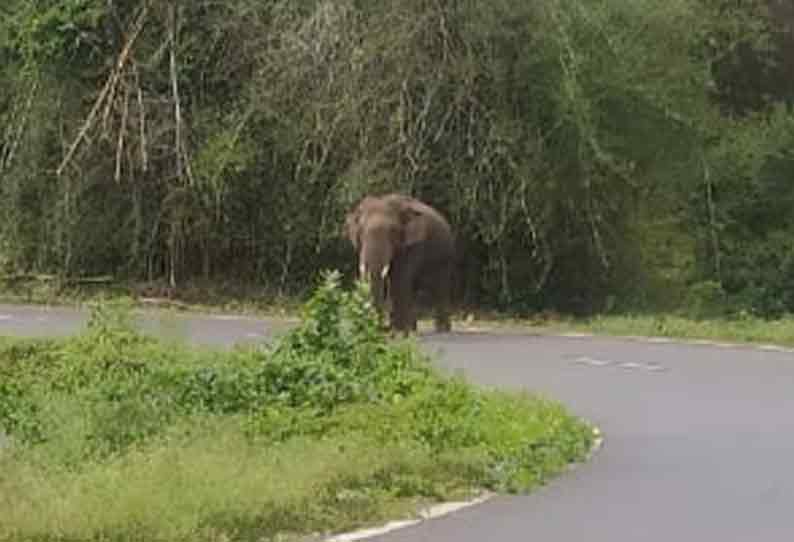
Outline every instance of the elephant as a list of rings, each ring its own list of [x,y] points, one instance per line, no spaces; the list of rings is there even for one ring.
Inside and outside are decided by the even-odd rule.
[[[345,226],[346,236],[357,252],[359,278],[369,283],[375,306],[380,314],[388,311],[391,331],[408,334],[417,330],[416,292],[420,290],[428,294],[434,306],[434,319],[436,332],[451,332],[450,310],[454,267],[456,259],[456,242],[449,222],[438,210],[415,198],[395,192],[378,196],[367,195],[346,215]]]

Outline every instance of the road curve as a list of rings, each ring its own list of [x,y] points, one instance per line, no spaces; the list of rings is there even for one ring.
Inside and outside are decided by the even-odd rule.
[[[377,542],[495,542],[525,540],[573,542],[675,542],[782,542],[794,538],[794,354],[747,347],[720,347],[612,339],[469,333],[423,336],[426,347],[441,354],[438,362],[447,369],[465,371],[469,378],[481,384],[535,391],[563,401],[575,412],[595,422],[607,436],[603,447],[593,460],[528,496],[500,496],[484,504],[371,539]],[[238,341],[262,341],[289,324],[247,318],[183,315],[162,317],[152,311],[140,318],[144,328],[197,343],[226,346]],[[77,332],[85,324],[85,313],[72,310],[0,305],[0,334],[34,336],[61,335]]]

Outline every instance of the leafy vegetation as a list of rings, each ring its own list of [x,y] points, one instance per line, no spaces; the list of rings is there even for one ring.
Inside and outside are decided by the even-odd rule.
[[[679,309],[706,284],[718,284],[725,297],[724,312],[773,317],[792,311],[790,218],[792,146],[792,17],[784,3],[770,0],[591,1],[585,2],[502,0],[481,3],[405,0],[383,4],[346,0],[116,1],[92,0],[5,1],[0,9],[0,261],[7,274],[54,275],[63,281],[103,274],[173,292],[194,282],[229,283],[273,296],[310,292],[321,266],[352,271],[353,259],[339,232],[344,212],[362,193],[398,189],[426,199],[447,213],[458,230],[465,255],[459,289],[467,305],[523,313],[544,309],[578,313]]]
[[[51,541],[82,540],[263,540],[285,535],[343,529],[410,512],[420,503],[465,496],[486,489],[526,492],[588,453],[594,437],[589,427],[552,400],[476,388],[458,377],[439,373],[412,342],[388,340],[362,286],[349,293],[340,287],[338,274],[329,274],[304,309],[302,323],[269,347],[240,347],[231,351],[190,350],[180,345],[165,344],[132,329],[126,307],[98,306],[84,335],[64,340],[6,340],[0,349],[0,424],[12,441],[0,451],[0,539]]]

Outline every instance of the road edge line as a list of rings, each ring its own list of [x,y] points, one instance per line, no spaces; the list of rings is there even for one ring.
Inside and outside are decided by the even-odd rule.
[[[638,335],[615,335],[580,332],[556,332],[547,334],[543,336],[576,339],[609,339],[628,342],[669,345],[694,346],[699,346],[737,350],[749,350],[784,353],[794,353],[794,347],[787,346],[771,343],[731,342],[708,339],[661,337]]]

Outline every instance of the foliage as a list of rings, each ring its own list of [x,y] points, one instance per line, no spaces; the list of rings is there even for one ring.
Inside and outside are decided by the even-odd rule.
[[[339,272],[328,273],[305,306],[302,323],[268,347],[242,347],[229,351],[194,350],[160,342],[137,331],[128,302],[96,304],[86,331],[75,338],[44,341],[8,341],[0,349],[0,427],[11,436],[13,444],[0,450],[0,538],[55,540],[104,538],[123,539],[216,540],[225,536],[248,540],[294,532],[304,535],[317,529],[342,528],[408,511],[417,499],[445,499],[485,488],[525,492],[586,455],[594,439],[587,425],[550,400],[478,389],[460,378],[441,375],[411,341],[388,338],[362,284],[351,291],[341,289]]]
[[[589,312],[648,303],[667,296],[649,291],[713,279],[752,309],[767,315],[791,310],[793,301],[780,295],[787,287],[786,272],[768,274],[770,264],[784,267],[785,207],[769,201],[783,194],[792,114],[777,104],[787,101],[784,67],[791,54],[788,35],[773,25],[760,0],[739,3],[722,0],[583,2],[499,0],[482,4],[405,0],[381,5],[344,0],[195,2],[58,0],[34,3],[14,0],[0,8],[0,114],[0,244],[4,268],[72,276],[109,273],[133,280],[164,281],[171,289],[195,279],[232,279],[282,293],[305,292],[323,266],[352,271],[353,259],[339,232],[344,212],[363,193],[396,190],[412,193],[440,207],[456,226],[465,258],[460,273],[465,301],[520,312],[537,309]],[[659,228],[686,242],[659,246],[648,232]],[[760,232],[753,228],[759,212],[776,225]]]

